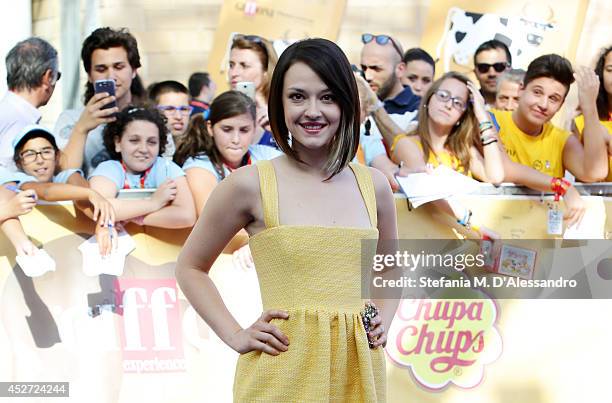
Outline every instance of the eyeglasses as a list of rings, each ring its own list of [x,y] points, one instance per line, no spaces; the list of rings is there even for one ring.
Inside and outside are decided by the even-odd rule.
[[[193,107],[191,106],[179,106],[181,107],[169,106],[161,105],[156,108],[166,114],[171,115],[175,114],[177,112],[181,115],[186,116],[184,115],[189,115],[193,111]]]
[[[463,112],[466,108],[466,102],[457,97],[452,96],[450,92],[446,90],[440,89],[435,92],[436,99],[446,104],[449,100],[452,101],[452,107],[461,112]]]
[[[367,33],[363,33],[361,37],[362,43],[365,44],[369,43],[373,40],[375,40],[377,44],[383,46],[390,42],[396,51],[397,51],[401,58],[403,58],[403,54],[401,49],[391,36],[385,35],[375,35]]]
[[[37,158],[39,154],[43,160],[51,160],[55,158],[55,149],[50,147],[46,147],[40,151],[28,150],[24,151],[20,154],[20,158],[24,164],[29,164],[34,162]]]
[[[483,74],[487,73],[490,69],[492,66],[496,72],[500,73],[504,71],[508,68],[510,67],[510,63],[506,62],[499,62],[497,63],[490,64],[486,63],[478,63],[477,62],[476,67],[479,73]]]
[[[60,71],[56,71],[52,80],[52,85],[54,85],[60,80],[61,76],[62,75]]]

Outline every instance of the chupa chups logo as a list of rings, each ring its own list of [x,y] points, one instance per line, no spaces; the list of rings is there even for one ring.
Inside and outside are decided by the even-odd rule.
[[[502,338],[495,326],[499,311],[493,300],[486,298],[481,299],[407,299],[401,301],[388,336],[387,354],[399,366],[409,368],[419,384],[429,390],[441,390],[451,383],[463,388],[473,388],[480,384],[484,376],[484,366],[493,362],[502,354]]]

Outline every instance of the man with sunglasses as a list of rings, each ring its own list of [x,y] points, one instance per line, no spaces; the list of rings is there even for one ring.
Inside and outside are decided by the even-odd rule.
[[[362,75],[378,98],[378,106],[371,111],[374,118],[374,124],[368,119],[362,126],[360,142],[363,150],[366,164],[378,169],[386,175],[393,189],[397,190],[399,186],[395,180],[396,174],[402,174],[388,156],[385,147],[382,134],[387,135],[391,125],[387,124],[379,119],[377,111],[384,109],[395,125],[404,131],[416,115],[420,101],[420,97],[414,94],[409,86],[403,86],[401,80],[405,74],[405,64],[403,60],[403,52],[398,42],[388,35],[376,35],[365,33],[361,38],[364,45],[361,54],[361,63]]]
[[[474,73],[480,84],[480,90],[488,106],[494,106],[497,87],[497,80],[505,71],[511,67],[512,60],[510,52],[507,46],[499,40],[494,39],[485,42],[480,45],[475,52],[474,57]]]
[[[175,146],[180,140],[187,130],[191,113],[194,109],[189,103],[189,91],[184,85],[177,81],[170,80],[161,82],[152,85],[149,92],[149,99],[154,102],[158,110],[165,116],[167,129],[172,135],[168,140],[164,156],[172,156],[175,150]],[[171,150],[167,149],[171,146]]]
[[[31,37],[18,43],[7,54],[6,63],[8,91],[0,102],[0,168],[4,168],[14,171],[16,167],[13,158],[14,150],[12,146],[13,140],[25,126],[38,123],[42,117],[39,108],[47,104],[53,93],[57,82],[62,75],[58,70],[58,58],[57,51],[47,42],[41,38]]]

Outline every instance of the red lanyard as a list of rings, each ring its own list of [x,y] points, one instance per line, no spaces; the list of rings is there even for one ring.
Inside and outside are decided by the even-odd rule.
[[[140,189],[144,189],[145,187],[145,182],[148,175],[152,168],[152,166],[151,165],[140,177],[140,181],[139,179],[140,185]],[[131,189],[128,179],[127,167],[125,165],[123,161],[122,160],[121,165],[124,171],[125,177],[125,179],[123,189]]]
[[[244,156],[242,161],[240,167],[248,165],[251,165],[252,162],[251,157],[249,152],[246,152],[248,153]],[[236,170],[227,164],[226,164],[224,160],[223,164],[224,168],[226,168],[230,173]]]

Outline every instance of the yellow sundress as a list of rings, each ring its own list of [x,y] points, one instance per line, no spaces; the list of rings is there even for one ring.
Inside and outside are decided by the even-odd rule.
[[[277,184],[274,169],[270,161],[258,161],[258,168],[266,229],[252,237],[249,243],[259,279],[264,310],[280,308],[289,312],[289,320],[275,319],[271,321],[289,338],[290,344],[287,351],[275,357],[255,350],[241,355],[237,365],[234,384],[234,402],[384,402],[386,394],[385,358],[383,348],[370,349],[360,315],[365,301],[361,299],[361,239],[378,240],[376,200],[373,182],[367,167],[350,163],[365,202],[372,228],[279,225]]]

